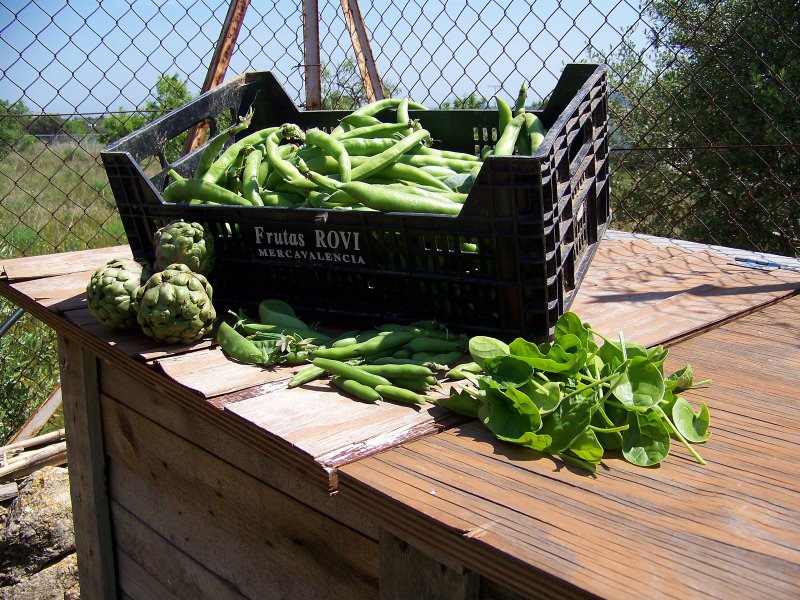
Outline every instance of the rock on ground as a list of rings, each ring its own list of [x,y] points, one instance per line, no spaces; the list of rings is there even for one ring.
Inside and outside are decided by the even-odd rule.
[[[18,600],[60,598],[78,599],[78,584],[71,502],[67,469],[59,467],[46,467],[30,475],[20,483],[19,494],[8,509],[6,515],[0,515],[0,600]]]

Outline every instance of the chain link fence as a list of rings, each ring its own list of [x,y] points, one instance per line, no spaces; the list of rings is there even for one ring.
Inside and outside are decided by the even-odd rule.
[[[387,0],[361,4],[361,11],[384,88],[428,106],[494,107],[494,94],[512,102],[523,82],[529,86],[529,105],[545,100],[566,63],[576,61],[607,62],[610,66],[611,146],[613,226],[619,229],[800,257],[800,161],[797,142],[800,114],[800,4],[783,0],[501,0],[457,1]],[[229,1],[112,0],[52,3],[0,0],[0,258],[126,243],[99,156],[101,146],[197,95],[229,7]],[[249,4],[227,75],[271,69],[299,106],[305,104],[302,1]],[[340,1],[318,0],[323,96],[343,109],[363,103],[364,95]],[[3,305],[0,318],[13,310]]]

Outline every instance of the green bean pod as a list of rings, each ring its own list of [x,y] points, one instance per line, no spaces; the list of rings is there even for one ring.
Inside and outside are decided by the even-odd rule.
[[[421,168],[401,163],[395,163],[385,167],[376,173],[375,176],[390,179],[404,180],[404,181],[426,185],[447,192],[452,191],[447,186],[434,176],[422,170]]]
[[[187,203],[193,200],[198,200],[203,203],[213,203],[224,205],[253,206],[249,201],[235,193],[223,187],[202,179],[193,178],[179,181],[174,181],[161,193],[164,200],[171,203]]]
[[[344,362],[320,357],[313,358],[312,364],[334,375],[338,375],[346,379],[351,379],[368,386],[374,388],[379,385],[386,385],[390,383],[386,378],[365,371],[356,366],[348,364]]]
[[[314,128],[306,131],[306,143],[319,148],[336,159],[338,163],[340,176],[342,182],[350,181],[351,175],[351,164],[349,154],[342,144],[332,136],[317,128]]]
[[[263,362],[262,353],[253,342],[240,334],[231,326],[227,322],[222,322],[217,332],[216,340],[226,355],[240,362],[251,364],[259,364]]]
[[[400,123],[384,123],[382,122],[376,125],[356,128],[346,132],[336,135],[336,139],[343,140],[357,138],[367,139],[372,138],[383,138],[390,137],[397,133],[405,133],[411,126],[410,122]]]
[[[214,136],[207,144],[201,154],[195,169],[194,178],[202,178],[214,162],[222,149],[225,143],[231,136],[236,134],[250,126],[255,110],[251,107],[246,114],[240,118],[239,122],[231,126]]]
[[[544,138],[545,130],[542,122],[537,116],[531,113],[526,113],[525,118],[525,126],[526,132],[530,140],[531,149],[531,153],[535,152],[541,144]]]
[[[274,170],[274,174],[300,188],[315,189],[316,184],[306,179],[302,173],[288,160],[279,155],[278,144],[281,138],[282,133],[279,129],[266,138],[265,146],[267,155]],[[271,176],[266,185],[270,185]]]
[[[315,366],[316,365],[311,364],[298,371],[289,381],[287,385],[288,388],[292,388],[297,387],[318,379],[327,373],[325,370]]]
[[[290,192],[276,191],[270,191],[262,190],[259,194],[261,198],[263,206],[290,207],[296,207],[301,205],[305,199],[299,194]]]
[[[412,358],[416,358],[419,360],[424,360],[425,363],[434,363],[440,365],[448,365],[462,359],[465,353],[456,350],[451,352],[434,354],[430,353],[419,353],[412,354]],[[423,359],[422,355],[425,355]]]
[[[235,161],[242,150],[247,147],[251,147],[264,142],[272,133],[278,131],[279,127],[270,127],[256,132],[245,137],[228,147],[206,171],[203,175],[202,179],[209,182],[214,183],[218,182],[227,172],[229,168]]]
[[[404,153],[430,139],[430,135],[427,130],[421,129],[398,141],[398,143],[371,158],[353,170],[351,178],[355,181],[369,177],[380,171],[384,168],[396,162]]]
[[[394,138],[351,138],[340,140],[340,141],[351,157],[358,156],[372,156],[380,153],[397,144],[398,140]]]
[[[423,146],[421,146],[413,151],[414,154],[422,154],[465,161],[476,162],[481,162],[481,159],[476,155],[460,152]]]
[[[402,100],[398,98],[388,98],[375,101],[360,108],[353,112],[353,114],[362,115],[373,115],[377,114],[383,110],[390,108],[394,108],[398,106]],[[425,106],[409,100],[408,105],[409,107],[417,110],[428,110]]]
[[[446,378],[453,380],[461,380],[466,378],[468,374],[474,374],[482,372],[483,370],[481,366],[474,362],[460,364],[455,366],[446,373]]]
[[[417,405],[424,405],[428,402],[425,397],[417,393],[395,385],[388,384],[380,384],[374,388],[383,398],[396,401],[404,404]]]
[[[340,120],[340,124],[354,128],[358,128],[381,124],[381,120],[373,116],[354,113],[351,113]]]
[[[499,96],[495,96],[498,112],[498,130],[502,135],[502,133],[513,118],[513,114],[509,105]]]
[[[361,401],[372,403],[379,401],[383,398],[374,388],[363,384],[357,381],[340,376],[334,376],[331,380],[334,385],[343,391]]]
[[[448,158],[443,156],[424,154],[417,154],[410,152],[402,155],[397,162],[411,165],[419,167],[428,166],[440,166],[449,168],[459,173],[469,173],[473,168],[482,166],[482,161]]]
[[[524,113],[528,87],[526,82],[523,82],[520,87],[517,98],[515,103],[514,114],[515,117],[523,114]]]
[[[324,347],[316,348],[312,353],[314,357],[343,361],[360,357],[360,355],[357,348],[358,344],[350,344],[348,345],[341,345],[333,347]]]
[[[244,163],[241,186],[241,195],[252,204],[258,206],[262,206],[263,202],[259,193],[259,181],[258,183],[259,170],[262,160],[263,155],[261,149],[253,149],[247,156]]]
[[[387,186],[374,185],[358,181],[352,181],[345,184],[341,184],[340,188],[366,207],[383,212],[399,212],[456,215],[460,213],[462,206],[457,203],[446,200],[438,200]]]
[[[509,156],[513,154],[517,140],[524,123],[525,116],[522,114],[513,118],[503,131],[501,136],[495,146],[493,153],[496,156]]]
[[[390,378],[391,384],[398,387],[418,393],[423,394],[427,392],[431,387],[426,380],[417,378],[410,378],[394,377]]]
[[[465,342],[457,339],[455,340],[441,339],[430,337],[417,337],[405,344],[405,348],[414,353],[419,352],[438,353],[442,353],[454,351],[463,351],[466,346]]]
[[[392,363],[390,362],[385,364],[360,365],[360,368],[368,372],[380,375],[389,379],[396,378],[416,378],[424,380],[428,377],[434,374],[428,367],[416,364],[412,364]]]

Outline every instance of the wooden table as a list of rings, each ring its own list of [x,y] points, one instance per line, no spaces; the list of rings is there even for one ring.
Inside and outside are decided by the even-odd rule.
[[[712,413],[712,437],[701,450],[709,465],[700,466],[679,446],[658,469],[642,469],[610,456],[592,477],[549,457],[496,441],[479,424],[434,407],[418,411],[390,404],[366,405],[351,401],[322,384],[287,391],[290,369],[265,370],[228,361],[209,339],[188,347],[160,346],[138,333],[115,333],[95,321],[85,307],[84,288],[92,271],[111,257],[129,255],[127,247],[0,261],[0,293],[53,327],[58,333],[71,482],[82,591],[85,598],[512,598],[590,596],[617,598],[796,597],[800,594],[800,344],[796,315],[800,305],[800,271],[752,269],[736,262],[746,253],[682,242],[609,232],[599,249],[572,308],[597,329],[648,345],[666,341],[671,348],[667,369],[693,364],[697,376],[714,378],[713,386],[686,393],[695,404],[705,399]]]

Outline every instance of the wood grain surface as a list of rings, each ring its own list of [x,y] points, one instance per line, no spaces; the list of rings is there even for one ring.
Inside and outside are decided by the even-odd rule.
[[[428,547],[431,552],[460,557],[470,567],[533,597],[564,597],[566,586],[575,586],[582,592],[613,598],[736,598],[797,597],[800,587],[800,410],[800,353],[795,316],[800,309],[800,297],[796,296],[671,347],[667,371],[692,363],[696,376],[713,378],[713,385],[684,394],[692,403],[707,402],[711,413],[711,439],[697,448],[709,464],[701,466],[675,441],[669,458],[658,468],[638,468],[613,455],[606,459],[593,477],[550,457],[497,441],[476,421],[340,468],[338,493],[407,539]]]
[[[430,407],[421,410],[389,403],[363,405],[320,383],[289,390],[284,386],[296,368],[281,367],[265,369],[228,360],[210,335],[191,346],[159,344],[137,331],[117,332],[97,322],[85,306],[85,286],[93,269],[103,265],[112,256],[130,256],[126,247],[8,260],[2,263],[6,279],[0,279],[0,292],[59,330],[68,322],[72,330],[101,349],[110,348],[149,367],[164,380],[165,386],[190,394],[224,412],[223,419],[236,420],[262,435],[292,464],[300,464],[309,477],[334,490],[336,485],[336,468],[369,455],[446,429],[463,421],[449,413]],[[614,336],[622,329],[628,340],[646,344],[678,340],[746,313],[800,291],[800,273],[784,270],[763,271],[732,264],[731,258],[710,247],[680,243],[662,239],[650,240],[618,235],[601,243],[571,308],[597,330]]]

